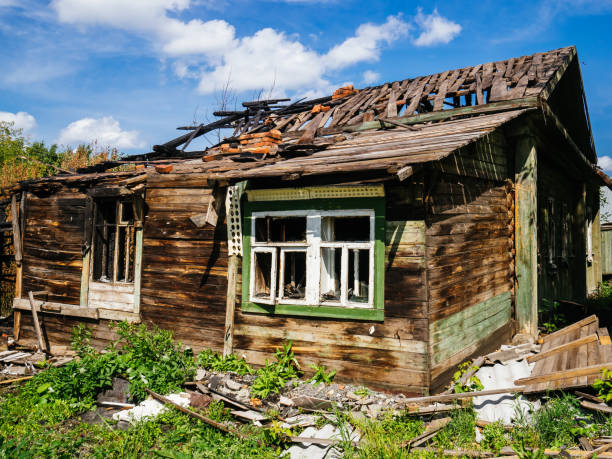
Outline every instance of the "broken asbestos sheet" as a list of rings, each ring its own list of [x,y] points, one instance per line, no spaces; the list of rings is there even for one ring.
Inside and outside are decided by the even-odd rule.
[[[502,421],[505,425],[509,425],[518,416],[527,416],[535,409],[539,409],[539,401],[534,403],[529,402],[524,396],[510,393],[474,397],[473,401],[475,410],[477,414],[477,419],[490,422]],[[501,389],[515,387],[514,380],[530,376],[535,363],[529,364],[526,359],[508,361],[503,364],[496,363],[492,366],[483,366],[475,374],[483,385],[485,390]]]
[[[168,410],[168,408],[158,401],[151,398],[148,398],[135,407],[128,410],[123,410],[113,414],[113,419],[117,421],[125,421],[134,424],[146,418],[151,419]],[[166,397],[175,403],[185,407],[189,407],[190,395],[184,392],[167,395]]]

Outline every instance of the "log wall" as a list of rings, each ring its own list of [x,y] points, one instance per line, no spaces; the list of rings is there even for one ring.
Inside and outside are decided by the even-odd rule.
[[[427,218],[426,240],[427,276],[429,291],[429,347],[431,366],[431,389],[434,390],[447,383],[456,366],[472,356],[496,347],[509,337],[511,330],[512,296],[514,282],[513,253],[513,190],[507,180],[513,172],[509,165],[510,154],[503,135],[495,132],[471,146],[460,150],[445,160],[433,170],[426,198]]]
[[[178,340],[193,347],[196,352],[205,347],[222,351],[225,319],[225,301],[227,289],[227,233],[221,214],[218,226],[205,225],[199,229],[190,221],[190,217],[197,214],[206,214],[213,193],[200,178],[176,180],[173,176],[154,174],[148,179],[146,197],[146,217],[144,231],[141,300],[141,318],[146,323],[154,323],[162,328],[172,330]]]
[[[417,179],[409,185],[387,186],[385,273],[385,322],[376,322],[306,317],[273,316],[243,312],[238,305],[235,317],[234,352],[254,364],[264,364],[266,359],[274,361],[274,350],[288,340],[292,340],[295,354],[306,373],[310,372],[309,364],[322,364],[337,371],[336,380],[366,384],[371,387],[414,393],[426,393],[428,384],[427,342],[428,338],[427,297],[425,270],[425,226],[423,221],[422,198],[423,182]]]

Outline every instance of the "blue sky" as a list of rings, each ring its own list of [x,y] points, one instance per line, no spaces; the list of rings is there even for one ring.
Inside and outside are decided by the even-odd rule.
[[[0,119],[13,120],[33,138],[72,146],[96,139],[100,146],[116,146],[125,153],[144,151],[177,135],[176,126],[212,119],[211,112],[218,107],[223,87],[228,83],[232,90],[230,105],[261,96],[278,95],[290,97],[324,95],[346,82],[359,87],[572,45],[578,48],[597,150],[607,171],[612,169],[612,115],[610,26],[612,22],[612,0],[599,0],[507,2],[493,1],[381,2],[294,0],[249,1],[197,0],[0,0]]]

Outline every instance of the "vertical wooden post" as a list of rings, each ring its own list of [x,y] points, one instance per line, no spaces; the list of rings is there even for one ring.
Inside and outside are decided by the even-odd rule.
[[[233,353],[233,333],[236,298],[237,272],[239,261],[238,255],[230,255],[228,262],[228,272],[227,276],[228,280],[227,286],[226,305],[226,314],[225,325],[224,344],[223,355],[226,356]]]
[[[537,334],[538,290],[537,229],[537,154],[535,138],[530,131],[523,131],[516,138],[515,167],[515,221],[516,255],[516,318],[519,328],[518,332],[533,335]]]
[[[46,347],[44,341],[40,324],[37,313],[34,297],[32,291],[28,292],[28,293],[32,316],[40,350],[46,351]]]
[[[18,212],[16,197],[16,194],[13,194],[11,200],[11,216],[13,236],[13,242],[16,268],[15,281],[15,297],[20,298],[22,294],[22,280],[23,276],[22,267],[22,253],[20,216],[21,218],[23,212]],[[13,337],[15,341],[19,340],[21,321],[21,311],[14,310],[14,318]],[[22,193],[21,202],[22,205],[25,198],[25,193]]]

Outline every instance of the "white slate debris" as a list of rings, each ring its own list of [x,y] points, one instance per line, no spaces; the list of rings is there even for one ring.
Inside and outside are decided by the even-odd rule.
[[[510,425],[520,412],[528,418],[530,412],[540,407],[539,402],[531,403],[522,395],[510,394],[499,394],[486,396],[474,397],[473,401],[475,410],[477,414],[477,419],[492,422],[501,421],[506,425]],[[480,380],[485,390],[499,389],[513,387],[515,379],[529,377],[535,363],[530,364],[522,357],[518,360],[508,361],[503,364],[496,364],[492,366],[483,366],[475,374]]]
[[[333,459],[342,457],[340,451],[333,447],[333,445],[320,445],[309,443],[298,443],[287,449],[283,455],[285,457],[289,456],[292,459]],[[327,424],[320,429],[310,427],[304,430],[299,437],[339,440],[338,441],[342,440],[342,436],[340,430],[331,424]],[[349,436],[351,441],[359,441],[359,435],[357,431],[353,430]]]
[[[158,401],[151,398],[148,398],[135,407],[128,410],[123,410],[113,414],[113,419],[117,421],[125,421],[134,424],[146,418],[153,419],[168,409],[165,405]],[[190,395],[185,392],[172,394],[164,396],[179,405],[185,407],[189,406],[190,399]]]
[[[286,418],[285,421],[281,424],[282,428],[287,428],[304,427],[315,426],[317,416],[313,415],[305,414],[301,414],[292,417]]]
[[[251,410],[247,411],[241,410],[233,410],[229,412],[235,416],[242,419],[249,421],[264,421],[268,419],[268,417],[264,415],[259,412]]]
[[[239,391],[241,388],[243,386],[239,383],[228,378],[228,379],[225,380],[225,386],[230,390],[235,391]]]

